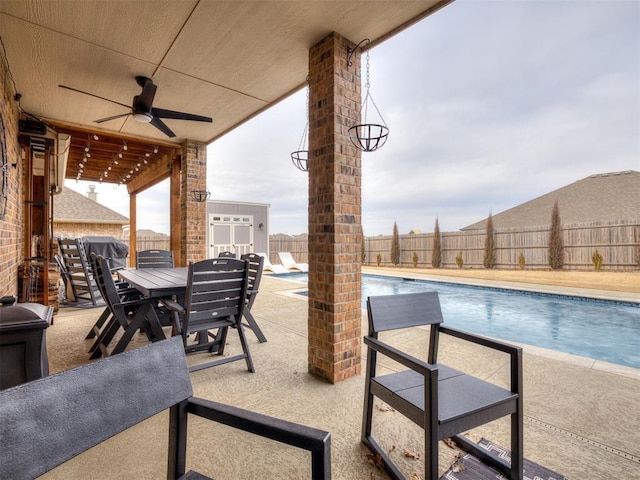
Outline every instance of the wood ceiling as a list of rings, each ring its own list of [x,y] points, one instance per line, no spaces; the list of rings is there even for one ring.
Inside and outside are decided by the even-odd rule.
[[[333,31],[356,43],[369,37],[370,48],[443,7],[453,0],[300,1],[296,0],[247,1],[199,0],[80,1],[76,0],[1,0],[0,5],[0,34],[11,74],[23,112],[71,134],[73,138],[66,177],[75,180],[88,142],[91,156],[83,168],[82,179],[111,181],[123,179],[156,145],[160,153],[152,159],[155,165],[177,152],[172,145],[177,147],[187,139],[208,144],[305,86],[308,69],[308,50]],[[137,74],[152,78],[158,89],[152,106],[213,117],[213,124],[171,119],[165,122],[177,135],[170,139],[151,125],[137,122],[130,116],[97,124],[96,119],[124,113],[141,90],[134,79]],[[129,149],[124,161],[114,164],[113,159],[120,151],[123,139],[128,139]],[[64,85],[105,98],[100,98],[60,88]],[[99,136],[97,142],[88,139],[92,131]]]

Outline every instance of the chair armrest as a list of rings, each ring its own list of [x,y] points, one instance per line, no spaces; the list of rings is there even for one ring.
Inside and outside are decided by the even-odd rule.
[[[432,376],[438,370],[437,366],[425,362],[409,355],[370,336],[364,336],[364,342],[367,346],[380,353],[392,359],[418,373],[428,378]]]
[[[208,400],[193,397],[187,401],[186,412],[254,434],[309,451],[312,456],[312,478],[318,480],[331,478],[331,436],[329,432],[228,405]]]
[[[450,335],[482,346],[509,354],[510,358],[511,392],[522,394],[522,348],[517,346],[480,336],[474,334],[449,327],[440,326],[439,333]]]
[[[440,326],[439,331],[441,333],[449,335],[496,350],[511,354],[515,353],[521,349],[520,347],[477,335],[450,327]]]
[[[176,301],[171,298],[162,297],[157,300],[170,310],[176,312],[180,313],[184,313],[185,312],[185,308]]]

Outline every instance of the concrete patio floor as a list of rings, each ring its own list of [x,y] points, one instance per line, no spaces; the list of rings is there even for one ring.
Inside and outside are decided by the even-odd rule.
[[[191,374],[195,395],[257,411],[330,431],[332,435],[332,470],[334,479],[386,479],[386,475],[366,458],[368,451],[360,442],[364,381],[361,375],[334,385],[307,374],[307,298],[293,293],[301,285],[266,274],[252,311],[269,341],[259,345],[251,331],[247,331],[257,373],[247,372],[244,362],[235,362]],[[572,479],[638,478],[640,470],[640,370],[524,346],[524,452],[526,457]],[[198,420],[190,423],[188,466],[218,479],[309,478],[309,464],[307,454]],[[167,415],[160,414],[92,449],[42,477],[49,479],[99,478],[108,479],[124,478],[134,471],[139,478],[166,478]],[[91,343],[83,338],[103,309],[63,307],[55,318],[55,323],[46,331],[51,374],[88,362],[87,349]],[[381,443],[397,460],[408,478],[423,478],[422,462],[405,456],[404,452],[423,452],[422,431],[381,404],[374,414],[374,428],[382,437]],[[506,384],[508,377],[506,358],[449,339],[439,347],[442,362],[500,384]],[[505,446],[509,445],[507,419],[467,432],[476,441],[483,437]],[[400,338],[407,351],[422,357],[428,332],[425,328],[420,334]],[[440,473],[449,467],[458,452],[440,442]],[[238,336],[230,332],[227,354],[239,350]],[[201,363],[208,354],[188,355],[189,364]],[[147,342],[143,335],[137,335],[130,349]],[[366,330],[366,316],[363,311],[363,335]],[[385,364],[391,370],[397,366]]]

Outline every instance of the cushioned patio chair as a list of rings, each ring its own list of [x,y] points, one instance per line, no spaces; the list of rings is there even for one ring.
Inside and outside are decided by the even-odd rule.
[[[284,267],[290,271],[293,270],[298,270],[302,272],[308,272],[308,263],[297,263],[290,252],[279,252],[278,255],[281,262]]]
[[[12,388],[0,391],[0,477],[8,479],[31,479],[36,478],[104,441],[157,414],[169,410],[169,416],[157,416],[159,422],[168,420],[168,442],[151,436],[143,445],[133,445],[117,438],[112,439],[112,448],[136,451],[142,464],[156,457],[152,450],[168,451],[168,459],[157,470],[166,473],[167,479],[211,480],[209,476],[189,470],[187,457],[196,459],[212,454],[206,450],[187,455],[189,431],[207,426],[193,417],[198,417],[308,451],[311,459],[311,479],[316,480],[329,480],[331,476],[331,438],[328,432],[216,402],[194,397],[182,341],[178,336],[162,341]],[[237,478],[241,478],[245,463],[265,460],[258,455],[238,454],[243,446],[239,446],[230,462],[237,460]],[[116,478],[116,473],[88,468],[78,474],[86,478]],[[139,472],[117,472],[120,476],[149,478],[150,473],[142,465]],[[224,435],[208,437],[213,447],[226,441]],[[213,477],[217,472],[205,472]]]
[[[373,404],[375,396],[424,429],[425,444],[424,463],[424,479],[438,479],[438,441],[450,437],[461,448],[473,454],[511,479],[523,479],[523,436],[522,353],[520,348],[444,326],[437,292],[416,293],[369,297],[367,303],[369,334],[363,338],[368,348],[362,433],[362,442],[379,457],[389,475],[395,479],[405,478],[384,449],[377,443],[372,433]],[[438,347],[441,335],[448,335],[507,354],[510,359],[510,388],[504,388],[438,363]],[[511,416],[511,465],[478,446],[460,433],[505,416]],[[428,352],[425,347],[426,362],[403,352],[396,347],[379,339],[379,333],[430,325],[430,337]],[[378,376],[378,355],[399,363],[407,369]],[[473,361],[481,362],[481,356]]]

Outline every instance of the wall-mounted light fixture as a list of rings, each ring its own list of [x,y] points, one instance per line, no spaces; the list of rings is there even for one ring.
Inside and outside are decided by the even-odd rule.
[[[193,200],[197,202],[203,202],[207,201],[210,197],[211,193],[207,190],[192,190],[190,193]]]

